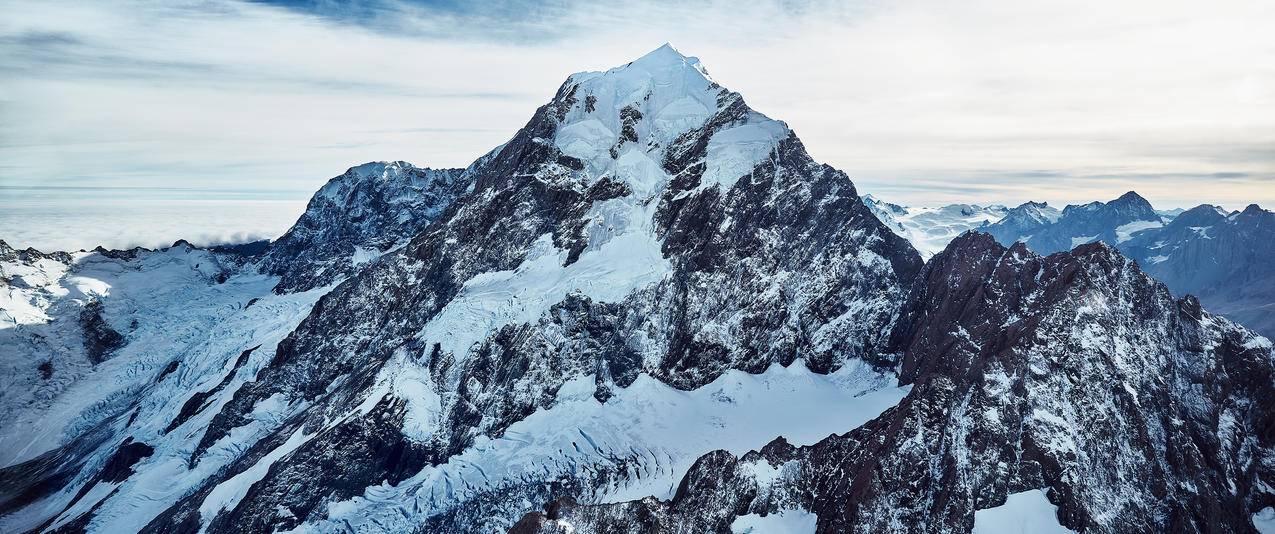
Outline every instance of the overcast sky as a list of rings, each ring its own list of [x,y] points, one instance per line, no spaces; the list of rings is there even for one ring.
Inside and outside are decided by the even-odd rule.
[[[923,1],[835,3],[639,2],[362,2],[350,7],[331,2],[165,2],[133,4],[0,1],[0,187],[11,200],[29,187],[72,186],[296,191],[302,197],[353,164],[397,158],[427,167],[463,166],[512,135],[572,72],[604,69],[630,61],[666,41],[701,60],[718,83],[741,93],[753,108],[790,124],[815,158],[848,172],[862,192],[907,204],[1044,200],[1059,204],[1110,199],[1134,188],[1161,208],[1214,202],[1235,210],[1251,202],[1275,203],[1275,1],[1149,2]]]

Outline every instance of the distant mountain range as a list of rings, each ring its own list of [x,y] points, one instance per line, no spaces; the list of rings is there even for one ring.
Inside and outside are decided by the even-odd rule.
[[[922,255],[939,250],[958,234],[971,230],[988,233],[1005,247],[1021,241],[1038,254],[1062,253],[1085,243],[1101,242],[1112,246],[1139,262],[1147,273],[1164,282],[1176,295],[1196,295],[1205,306],[1269,336],[1275,336],[1275,213],[1253,204],[1241,211],[1228,212],[1214,205],[1201,205],[1189,210],[1156,210],[1146,199],[1131,191],[1111,201],[1067,206],[1060,211],[1043,202],[1028,202],[1011,209],[962,204],[933,208],[906,207],[865,196],[865,202],[890,229],[910,240]]]

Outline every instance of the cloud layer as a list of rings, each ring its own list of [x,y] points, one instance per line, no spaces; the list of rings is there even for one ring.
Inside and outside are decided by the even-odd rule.
[[[791,124],[816,158],[849,172],[861,190],[910,205],[958,201],[1014,203],[1031,199],[1062,203],[1106,199],[1135,188],[1159,206],[1275,204],[1275,20],[1271,2],[1233,0],[1208,3],[1142,2],[798,2],[774,0],[743,7],[734,2],[396,2],[148,3],[122,8],[99,3],[0,2],[0,176],[0,186],[171,187],[314,190],[327,178],[363,161],[403,159],[431,167],[461,166],[508,138],[572,71],[605,69],[632,59],[666,41],[701,59],[720,83],[743,94],[754,108]]]

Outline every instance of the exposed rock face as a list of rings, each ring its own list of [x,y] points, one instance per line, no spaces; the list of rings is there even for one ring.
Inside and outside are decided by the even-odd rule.
[[[325,519],[328,503],[353,498],[384,481],[397,485],[427,466],[438,465],[482,440],[499,437],[509,425],[553,404],[556,391],[572,377],[595,376],[597,400],[604,401],[642,372],[679,389],[699,388],[732,369],[754,372],[800,359],[823,374],[877,352],[906,287],[922,266],[914,250],[870,214],[845,174],[813,161],[787,127],[748,108],[741,98],[710,81],[697,62],[665,47],[618,70],[574,75],[510,142],[466,171],[474,186],[405,246],[360,271],[320,300],[311,315],[279,346],[274,358],[219,411],[193,451],[191,467],[235,429],[260,420],[261,405],[281,406],[270,418],[280,423],[222,474],[151,522],[149,530],[180,531],[197,524],[251,531],[286,529]],[[219,484],[287,443],[293,443],[236,505],[209,516],[202,508]],[[455,512],[477,505],[500,509],[513,494],[421,512],[412,522],[432,521],[431,531],[468,531],[476,526]],[[523,489],[533,496],[589,491],[586,484],[540,480]],[[486,529],[507,526],[521,514],[503,510]]]
[[[111,327],[102,317],[102,305],[100,301],[94,300],[86,304],[80,315],[80,323],[82,327],[85,350],[90,361],[95,364],[100,363],[106,359],[116,350],[123,346],[127,341],[122,335]]]
[[[1162,281],[1177,295],[1196,295],[1207,308],[1269,336],[1275,335],[1275,244],[1275,214],[1252,204],[1240,212],[1229,213],[1215,206],[1200,205],[1166,220],[1139,196],[1131,192],[1114,201],[1067,207],[1056,221],[1037,211],[1041,204],[1028,203],[1016,208],[1002,221],[982,228],[1006,246],[1021,240],[1035,251],[1044,254],[1065,250],[1082,243],[1100,241],[1115,247],[1138,262],[1147,273]]]
[[[781,440],[740,458],[721,452],[704,456],[687,475],[671,502],[648,500],[612,505],[561,504],[522,520],[523,531],[553,532],[568,526],[576,532],[725,531],[735,516],[797,508],[816,512],[820,532],[926,531],[963,533],[973,526],[973,511],[1002,504],[1009,493],[1048,487],[1063,526],[1084,532],[1251,532],[1250,515],[1274,503],[1275,495],[1265,481],[1275,474],[1275,415],[1271,343],[1202,309],[1194,298],[1172,299],[1168,291],[1111,248],[1099,243],[1043,258],[1018,245],[1007,250],[985,235],[966,234],[925,266],[892,333],[887,357],[900,364],[900,379],[914,386],[900,405],[860,428],[799,449]]]
[[[352,274],[356,268],[428,226],[470,184],[462,178],[465,169],[441,169],[417,168],[407,162],[369,162],[350,169],[345,173],[332,179],[312,197],[305,212],[288,232],[268,246],[260,263],[262,271],[282,277],[276,290],[283,292],[302,291],[329,284]]]

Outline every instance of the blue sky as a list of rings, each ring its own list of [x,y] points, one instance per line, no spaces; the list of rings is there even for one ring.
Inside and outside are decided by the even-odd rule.
[[[31,186],[289,190],[302,197],[351,165],[373,160],[406,160],[422,166],[461,166],[508,138],[571,72],[603,69],[629,61],[667,41],[701,60],[720,83],[743,94],[753,107],[791,125],[816,158],[848,172],[862,191],[907,204],[1044,200],[1059,204],[1111,198],[1134,188],[1160,206],[1275,204],[1275,11],[1270,2],[945,2],[941,1],[865,2],[576,2],[144,2],[122,7],[100,3],[4,1],[0,7],[0,193],[12,198]]]

